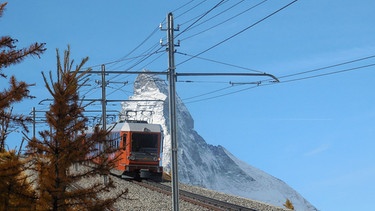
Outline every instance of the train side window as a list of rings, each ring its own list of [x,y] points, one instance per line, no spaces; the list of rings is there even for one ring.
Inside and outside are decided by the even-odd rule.
[[[122,145],[124,151],[126,148],[126,134],[123,134],[122,139]]]

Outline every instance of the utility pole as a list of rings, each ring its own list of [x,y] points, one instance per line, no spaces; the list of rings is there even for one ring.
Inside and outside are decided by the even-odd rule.
[[[174,31],[173,14],[169,13],[167,16],[168,26],[167,24],[168,54],[168,69],[169,91],[169,119],[170,125],[171,145],[171,149],[172,181],[172,207],[174,211],[179,211],[179,194],[178,181],[179,183],[178,176],[178,163],[177,154],[178,150],[177,141],[177,128],[176,105],[176,77],[174,59],[175,47],[174,42]]]
[[[106,66],[102,65],[102,71],[90,71],[90,73],[102,73],[102,98],[103,124],[103,128],[106,128],[106,102],[110,102],[110,100],[106,100],[105,91],[106,82],[105,79],[105,74],[138,74],[167,75],[169,84],[169,118],[171,141],[171,157],[172,191],[172,207],[173,211],[179,211],[179,207],[178,168],[178,159],[177,128],[176,100],[176,81],[178,76],[247,76],[264,76],[272,78],[274,81],[272,82],[280,82],[275,76],[265,73],[176,73],[175,63],[174,62],[175,46],[179,46],[174,44],[174,31],[178,31],[178,27],[174,30],[173,15],[174,14],[170,13],[167,16],[167,29],[162,29],[163,31],[167,31],[167,37],[168,41],[167,45],[168,57],[168,72],[157,72],[121,71],[105,71],[105,67]],[[162,27],[160,23],[160,28]]]
[[[36,137],[36,112],[35,107],[32,108],[33,122],[33,139],[37,138]]]
[[[107,130],[106,123],[107,119],[106,114],[106,105],[107,101],[106,100],[106,84],[107,86],[105,79],[105,64],[101,65],[102,87],[102,100],[101,98],[102,104],[102,130],[108,131]],[[105,175],[104,173],[103,178],[104,182],[103,180],[104,185],[107,185],[108,181],[108,175]],[[106,148],[106,145],[104,145],[103,148],[103,150],[105,146]]]
[[[102,100],[102,129],[107,130],[106,125],[106,89],[105,72],[105,67],[104,63],[101,67],[102,84],[102,97],[101,102]]]

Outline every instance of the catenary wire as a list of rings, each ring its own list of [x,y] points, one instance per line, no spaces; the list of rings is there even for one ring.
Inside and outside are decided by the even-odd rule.
[[[259,20],[247,27],[229,37],[208,48],[195,55],[195,56],[190,58],[175,65],[178,66],[187,62],[194,58],[196,56],[199,56],[204,53],[224,43],[237,36],[255,26],[269,18],[276,14],[285,9],[293,4],[299,0],[295,0],[291,2],[280,8],[263,18]]]
[[[259,87],[257,86],[252,86],[250,87],[249,87],[239,90],[223,94],[219,95],[206,98],[198,100],[190,101],[184,103],[187,104],[199,102],[213,99],[222,97],[234,94],[248,90],[253,89]],[[229,88],[233,88],[231,87],[226,87]]]
[[[258,87],[274,85],[282,83],[286,83],[304,80],[321,77],[348,72],[375,66],[375,63],[371,63],[373,64],[369,64],[341,70],[334,71],[332,72],[319,74],[305,77],[297,78],[279,82],[280,83],[260,83],[256,86],[254,86],[247,88],[227,93],[215,96],[197,100],[191,101],[186,102],[186,104],[204,101],[221,97],[229,95],[234,94]],[[340,65],[352,63],[356,61],[361,61],[365,59],[371,58],[375,56],[371,56],[363,58],[354,60],[346,62],[321,68],[317,68],[320,70],[327,69],[327,68],[336,67]],[[214,93],[230,88],[231,87],[225,87],[227,88],[223,88],[206,93],[191,97],[183,99],[183,100],[187,100],[196,98]],[[300,74],[304,74],[312,71],[302,71],[304,72],[300,72]],[[290,74],[293,75],[299,75],[299,73],[295,73],[297,74]]]
[[[193,26],[199,21],[207,15],[226,1],[227,0],[221,0],[220,2],[215,5],[209,10],[206,12],[195,21],[187,27],[181,32],[174,37],[175,38],[176,38],[188,30]]]
[[[201,14],[200,14],[184,22],[179,24],[181,26],[182,26],[188,23],[197,19],[203,15],[205,13]],[[198,25],[202,25],[200,24],[198,24],[193,27],[191,28],[193,28]],[[245,0],[240,0],[243,1]],[[207,21],[202,21],[205,22]]]
[[[151,64],[157,60],[164,55],[162,54],[160,54],[160,55],[148,63],[144,65],[141,69],[144,69]]]
[[[361,58],[348,61],[336,64],[323,67],[310,70],[297,73],[286,75],[278,77],[279,79],[284,78],[290,77],[303,74],[314,72],[322,70],[340,66],[356,62],[366,60],[371,58],[375,58],[375,55],[370,55],[372,56],[369,56]]]
[[[175,12],[176,12],[181,9],[185,7],[191,3],[195,1],[196,0],[192,0],[179,7],[172,11]]]
[[[203,60],[208,61],[215,63],[216,63],[232,67],[236,67],[235,68],[247,70],[259,73],[264,73],[264,72],[257,70],[245,67],[244,67],[237,65],[227,63],[206,58],[192,55],[190,55],[186,53],[176,52],[177,53],[181,55],[192,57]]]
[[[250,11],[255,8],[259,6],[269,0],[263,0],[257,4],[252,6],[241,12],[227,19],[212,26],[206,29],[191,35],[181,39],[181,41],[183,41],[189,39],[206,32],[212,29],[222,25],[227,22],[249,11]],[[199,24],[195,26],[199,26],[201,24]],[[193,26],[192,28],[194,28]]]
[[[188,31],[201,25],[221,15],[237,6],[245,1],[246,0],[242,0],[238,2],[229,7],[215,15],[200,23],[195,25],[195,26],[189,28],[191,29],[185,31]],[[215,27],[211,27],[207,30],[204,30],[204,32],[209,30],[210,29],[214,28]],[[182,40],[186,40],[186,38],[184,39],[180,39]],[[196,17],[194,18],[192,19],[194,19],[198,18]],[[221,23],[217,24],[220,25],[221,25]],[[182,23],[181,25],[183,25]],[[217,26],[216,24],[215,26]]]
[[[233,86],[228,86],[223,88],[221,88],[213,91],[209,91],[211,92],[201,94],[194,96],[182,99],[183,100],[188,100],[204,96],[218,92],[231,88],[233,88]]]
[[[159,29],[157,26],[144,40],[128,53],[123,57],[120,59],[116,61],[120,62],[124,60],[122,59],[125,59],[133,53],[149,40]]]
[[[352,71],[356,70],[370,67],[375,66],[375,63],[371,64],[355,67],[342,70],[326,73],[319,74],[310,76],[308,76],[300,78],[292,79],[284,81],[279,82],[281,83],[284,83],[297,81],[309,79],[314,78],[325,76],[336,74]]]
[[[129,58],[127,57],[129,56],[137,50],[143,45],[159,30],[159,26],[158,26],[139,44],[137,46],[124,56],[119,59],[101,64],[93,65],[86,68],[96,68],[101,66],[102,65],[110,65],[118,63],[123,61],[132,60],[140,57],[147,56],[147,55],[142,54],[138,56],[136,56]],[[182,9],[188,5],[195,1],[196,0],[192,0],[188,2],[177,8],[172,11],[175,12]],[[207,0],[204,0],[194,7],[184,12],[185,13],[189,12],[190,11]],[[163,23],[164,23],[166,19],[165,18],[160,22]]]
[[[180,15],[176,16],[176,19],[181,17],[194,9],[195,9],[199,6],[203,4],[203,3],[207,1],[208,0],[204,0],[202,1],[190,8],[184,12],[183,11]]]

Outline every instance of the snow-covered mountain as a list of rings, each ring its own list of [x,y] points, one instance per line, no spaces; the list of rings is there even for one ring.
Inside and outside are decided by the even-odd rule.
[[[235,157],[222,146],[215,146],[208,144],[194,129],[194,121],[189,112],[181,100],[177,97],[177,103],[178,133],[177,137],[178,141],[178,166],[179,182],[187,184],[194,185],[226,193],[256,200],[282,207],[287,199],[291,200],[296,210],[318,210],[313,206],[298,193],[282,181],[264,172],[241,161]],[[140,74],[137,78],[134,84],[134,95],[130,97],[131,101],[123,102],[122,107],[122,114],[127,116],[130,119],[145,120],[151,123],[161,124],[164,132],[163,155],[163,166],[166,171],[170,171],[171,165],[171,141],[169,129],[168,94],[168,87],[164,81],[150,74]]]

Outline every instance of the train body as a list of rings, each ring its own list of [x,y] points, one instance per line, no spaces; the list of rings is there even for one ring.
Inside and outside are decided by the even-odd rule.
[[[111,129],[108,137],[109,145],[116,150],[109,158],[115,158],[115,167],[111,172],[126,179],[134,179],[138,180],[143,179],[151,179],[157,181],[161,181],[163,169],[161,164],[162,144],[162,129],[160,125],[156,124],[149,124],[143,121],[123,121],[107,127]],[[99,150],[102,147],[98,146]]]

